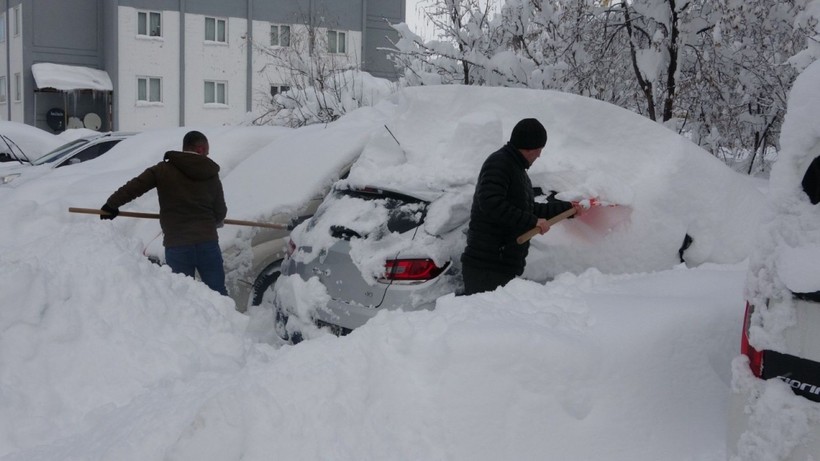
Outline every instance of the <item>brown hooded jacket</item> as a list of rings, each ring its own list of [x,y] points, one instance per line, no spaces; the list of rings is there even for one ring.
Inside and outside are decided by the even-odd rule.
[[[226,217],[227,211],[221,182],[218,175],[220,166],[206,156],[191,152],[170,151],[165,154],[163,161],[147,169],[138,176],[129,181],[110,196],[105,204],[116,209],[156,187],[158,192],[160,211],[160,223],[164,236],[163,242],[165,247],[193,244],[218,240],[217,228]]]

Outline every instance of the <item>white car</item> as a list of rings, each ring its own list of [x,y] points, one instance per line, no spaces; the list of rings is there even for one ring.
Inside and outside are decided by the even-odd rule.
[[[16,122],[0,121],[0,167],[12,166],[28,162],[62,145],[65,141],[56,135],[47,132],[41,129],[28,125]]]
[[[135,134],[128,132],[110,132],[112,133],[97,134],[76,139],[62,145],[33,160],[20,162],[17,166],[3,168],[0,172],[0,185],[9,185],[14,186],[24,180],[40,176],[52,169],[76,164],[94,159],[104,154],[120,142]]]
[[[780,155],[771,172],[769,191],[769,208],[758,233],[758,246],[750,258],[746,289],[747,307],[742,326],[741,354],[733,363],[733,382],[728,423],[727,448],[732,460],[759,460],[804,461],[820,459],[820,203],[820,132],[816,121],[820,98],[820,63],[816,62],[799,77],[792,89],[781,135]]]

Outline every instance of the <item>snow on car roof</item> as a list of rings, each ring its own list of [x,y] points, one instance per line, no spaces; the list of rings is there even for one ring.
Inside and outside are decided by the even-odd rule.
[[[541,157],[529,170],[534,186],[561,192],[558,197],[571,200],[595,197],[630,209],[628,229],[594,242],[582,241],[562,232],[559,226],[544,236],[536,238],[535,264],[528,264],[527,275],[542,280],[566,271],[578,272],[593,266],[607,272],[626,272],[667,268],[679,263],[677,251],[687,233],[695,240],[687,253],[690,264],[708,262],[739,262],[747,256],[752,241],[747,232],[763,206],[763,197],[748,177],[735,172],[697,145],[659,124],[631,112],[600,101],[553,91],[465,86],[406,87],[378,107],[389,116],[381,129],[374,131],[346,181],[351,185],[383,187],[430,200],[457,193],[461,201],[469,201],[481,164],[488,155],[505,144],[514,125],[522,118],[535,117],[544,124],[550,136]],[[449,205],[461,210],[469,204]]]

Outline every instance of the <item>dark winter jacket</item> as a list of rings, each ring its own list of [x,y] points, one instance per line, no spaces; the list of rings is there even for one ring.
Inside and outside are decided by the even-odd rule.
[[[160,223],[164,236],[164,247],[172,247],[218,240],[217,227],[225,218],[227,211],[221,182],[218,176],[219,165],[205,156],[189,152],[170,151],[165,154],[163,161],[147,169],[138,176],[129,181],[110,196],[106,202],[110,207],[118,208],[156,187],[158,192],[160,211]]]
[[[467,245],[462,256],[462,262],[479,268],[518,276],[522,274],[525,266],[525,260],[528,253],[529,243],[517,244],[515,240],[518,236],[535,227],[538,218],[551,218],[572,207],[571,203],[557,200],[546,203],[534,203],[535,194],[527,174],[528,162],[518,150],[509,143],[488,157],[481,168],[474,195],[467,239]]]

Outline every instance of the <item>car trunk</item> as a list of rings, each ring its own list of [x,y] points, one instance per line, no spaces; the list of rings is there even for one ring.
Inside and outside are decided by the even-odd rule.
[[[342,239],[335,243],[320,256],[305,264],[302,273],[309,277],[316,276],[325,287],[329,296],[335,300],[376,308],[382,303],[387,289],[389,285],[384,283],[376,282],[372,285],[367,282],[353,261],[350,254],[350,244],[348,240]]]
[[[335,198],[349,200],[361,200],[366,205],[360,208],[363,222],[369,222],[375,207],[384,211],[385,221],[374,225],[359,227],[355,230],[347,226],[357,227],[347,222],[325,222],[322,227],[327,229],[335,241],[330,247],[322,251],[319,256],[304,264],[300,271],[304,277],[317,277],[326,288],[328,295],[335,300],[350,304],[375,308],[380,307],[392,283],[384,279],[373,280],[363,274],[351,255],[351,241],[358,239],[367,239],[379,246],[384,239],[401,238],[414,238],[416,230],[424,221],[427,202],[401,193],[374,188],[336,190],[332,193]],[[321,208],[313,219],[322,220],[324,212]],[[355,222],[355,216],[349,216],[345,217]],[[398,255],[390,255],[391,259]]]

